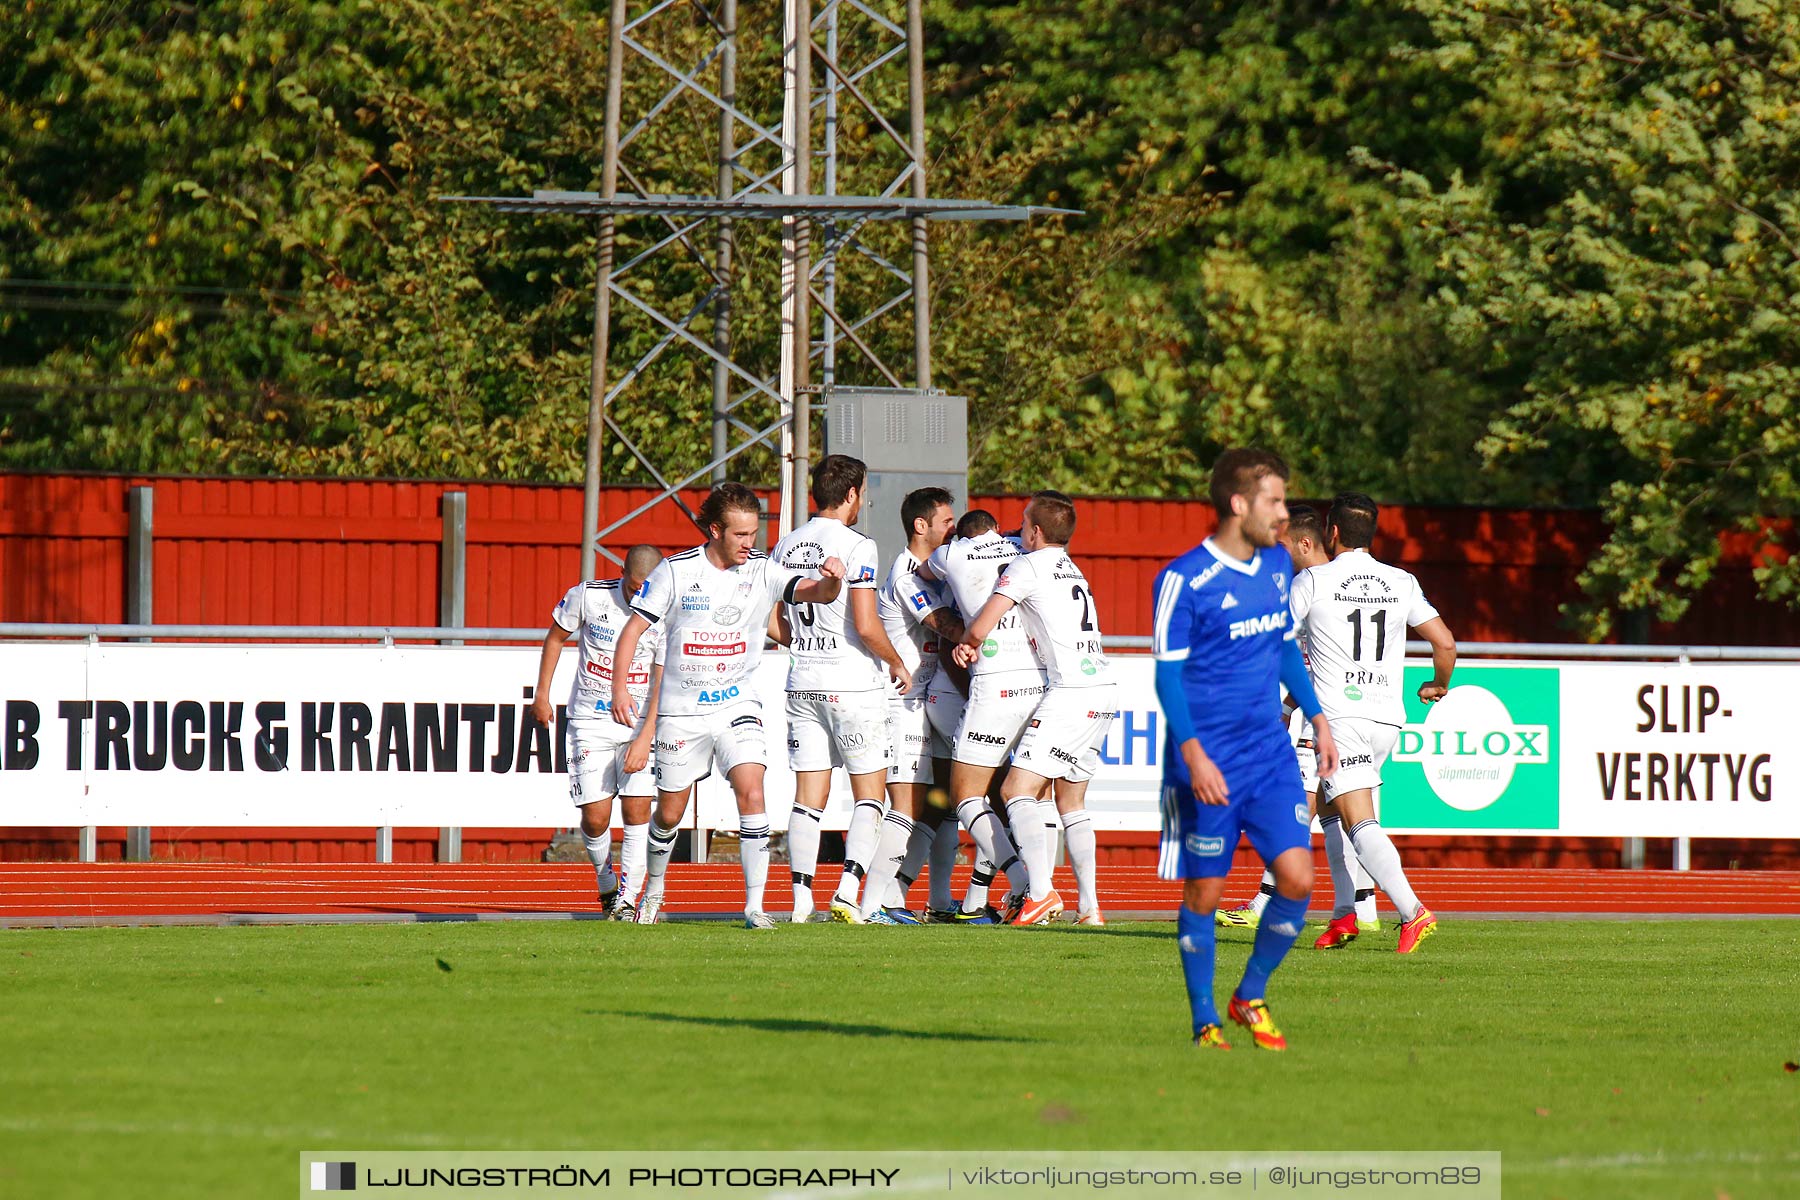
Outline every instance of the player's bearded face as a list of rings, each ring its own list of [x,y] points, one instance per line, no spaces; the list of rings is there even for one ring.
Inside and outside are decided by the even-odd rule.
[[[740,565],[747,561],[754,546],[760,522],[758,514],[744,511],[728,510],[723,525],[715,525],[720,560],[731,565]]]
[[[1252,545],[1261,548],[1271,548],[1277,544],[1288,517],[1285,501],[1285,481],[1273,474],[1262,477],[1248,499],[1247,509],[1241,521],[1242,533]]]
[[[956,520],[952,506],[939,504],[930,519],[927,528],[927,535],[930,545],[934,549],[946,541],[954,529]]]

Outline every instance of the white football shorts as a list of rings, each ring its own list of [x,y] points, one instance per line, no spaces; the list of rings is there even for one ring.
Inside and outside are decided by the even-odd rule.
[[[1006,672],[1001,674],[974,676],[971,681],[971,691],[953,742],[953,759],[966,764],[987,767],[997,767],[1006,762],[1047,690],[1042,675],[1035,672]]]
[[[934,726],[929,713],[928,693],[889,697],[888,703],[888,722],[897,760],[888,777],[889,784],[930,784],[934,782],[933,759],[949,757],[949,745]],[[960,701],[961,697],[952,684],[950,691]]]
[[[1042,699],[1029,721],[1012,756],[1013,764],[1046,778],[1078,783],[1090,781],[1099,769],[1101,748],[1117,715],[1117,688],[1110,684],[1098,687],[1078,688],[1052,688]]]
[[[948,750],[954,746],[955,738],[966,704],[966,698],[950,678],[947,671],[941,670],[932,678],[925,697],[927,718],[941,745]]]
[[[766,738],[758,701],[744,700],[707,714],[662,716],[658,719],[654,744],[656,787],[663,792],[681,792],[709,775],[716,766],[722,775],[745,763],[767,764]]]
[[[1289,720],[1289,732],[1306,793],[1310,796],[1317,791],[1319,784],[1317,755],[1309,721],[1297,707],[1292,710]]]
[[[570,720],[567,725],[566,741],[570,790],[573,802],[578,806],[616,796],[653,797],[656,790],[655,766],[656,756],[653,749],[644,770],[626,776],[623,759],[636,731],[607,718]]]
[[[1362,789],[1380,788],[1382,767],[1394,749],[1400,728],[1365,718],[1345,716],[1331,722],[1330,726],[1339,756],[1339,768],[1332,778],[1322,781],[1325,797],[1330,800],[1342,794]]]
[[[786,711],[789,766],[792,771],[821,771],[842,765],[851,776],[890,770],[894,764],[894,749],[889,727],[887,691],[835,692],[791,691],[787,693]]]

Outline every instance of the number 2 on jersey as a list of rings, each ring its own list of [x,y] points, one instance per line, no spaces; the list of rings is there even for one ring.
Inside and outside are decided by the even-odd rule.
[[[1091,597],[1081,585],[1072,585],[1071,592],[1072,598],[1083,606],[1083,617],[1080,629],[1085,632],[1093,632],[1096,628],[1093,605]]]

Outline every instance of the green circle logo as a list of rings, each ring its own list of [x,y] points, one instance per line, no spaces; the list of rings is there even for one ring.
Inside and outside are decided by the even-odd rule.
[[[991,638],[987,638],[983,643],[981,650],[982,657],[992,658],[998,653],[999,649],[997,641]]]
[[[1080,669],[1084,675],[1092,675],[1097,672],[1097,668],[1091,659],[1084,658],[1080,665]]]
[[[1363,694],[1360,688],[1354,685],[1351,685],[1344,688],[1344,694],[1350,701],[1358,701],[1363,698]]]

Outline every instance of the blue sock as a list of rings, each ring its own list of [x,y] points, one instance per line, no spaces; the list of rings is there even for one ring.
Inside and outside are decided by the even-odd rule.
[[[1195,1035],[1204,1025],[1220,1023],[1213,993],[1216,948],[1213,913],[1197,914],[1184,904],[1179,911],[1177,924],[1179,953],[1189,1000]]]
[[[1310,896],[1292,900],[1278,892],[1269,900],[1262,915],[1243,977],[1235,993],[1240,1000],[1263,999],[1270,976],[1279,965],[1302,930]]]

